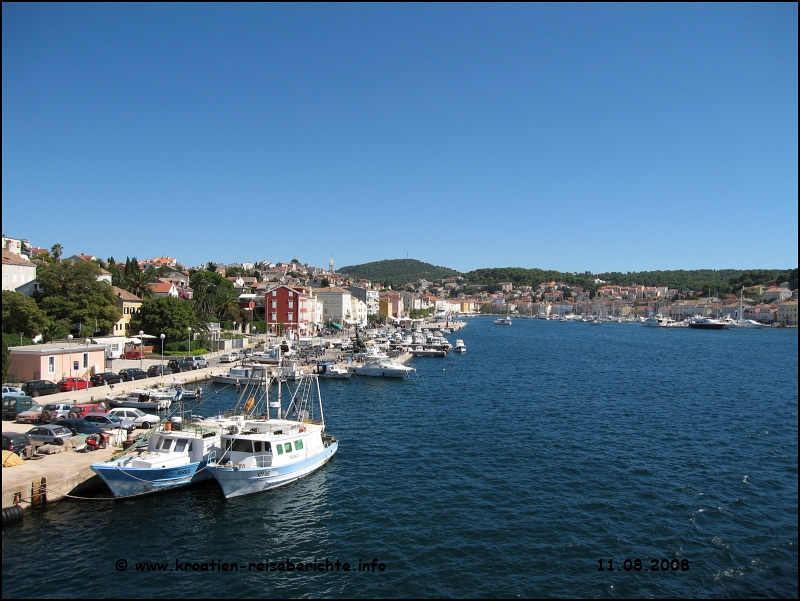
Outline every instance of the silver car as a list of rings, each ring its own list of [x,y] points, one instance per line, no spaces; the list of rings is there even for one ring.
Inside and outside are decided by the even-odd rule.
[[[133,421],[128,419],[123,419],[116,415],[112,414],[90,414],[83,417],[85,421],[90,422],[96,426],[105,430],[111,430],[119,428],[124,429],[131,433],[135,429],[135,425]]]
[[[36,427],[27,432],[27,436],[32,446],[36,447],[48,444],[63,444],[65,440],[72,437],[72,433],[68,428],[53,424],[49,424]]]
[[[148,429],[162,420],[159,416],[152,414],[148,414],[137,408],[114,408],[107,413],[110,415],[115,415],[124,420],[131,420],[138,427]]]

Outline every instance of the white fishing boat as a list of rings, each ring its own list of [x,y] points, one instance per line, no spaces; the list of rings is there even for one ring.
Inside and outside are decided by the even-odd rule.
[[[91,468],[107,485],[115,497],[135,496],[183,486],[211,478],[211,474],[206,468],[208,461],[217,457],[221,450],[220,437],[223,432],[241,431],[246,417],[240,416],[208,418],[198,422],[185,423],[179,416],[161,425],[148,439],[146,450],[138,450],[134,447],[126,454],[121,457],[104,462],[92,464]]]
[[[313,374],[303,376],[285,413],[281,412],[280,391],[276,403],[269,403],[266,418],[246,421],[243,430],[222,435],[221,441],[223,449],[219,456],[208,464],[207,469],[220,485],[226,498],[231,498],[266,491],[295,481],[315,471],[328,462],[338,449],[338,441],[332,436],[325,433],[325,424],[318,378]],[[274,418],[270,415],[272,407],[277,411]]]
[[[362,376],[377,377],[392,377],[396,378],[409,377],[411,372],[416,372],[416,369],[394,362],[387,358],[369,359],[362,365],[350,367],[351,373]]]
[[[502,317],[495,320],[494,323],[496,325],[512,325],[512,322],[510,317],[506,316],[507,317]]]
[[[466,345],[465,345],[463,340],[461,339],[457,339],[454,348],[454,352],[462,354],[467,352]]]

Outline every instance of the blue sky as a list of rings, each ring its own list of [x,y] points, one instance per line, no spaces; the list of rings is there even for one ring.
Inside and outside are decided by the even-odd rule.
[[[45,248],[60,242],[67,254],[82,252],[108,258],[174,256],[184,263],[299,260],[324,267],[332,254],[337,266],[406,257],[462,270],[506,266],[592,272],[714,268],[793,268],[798,257],[798,83],[797,4],[701,5],[193,5],[3,4],[3,233]]]

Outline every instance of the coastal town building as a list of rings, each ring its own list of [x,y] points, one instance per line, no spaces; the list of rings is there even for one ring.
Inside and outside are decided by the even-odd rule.
[[[784,325],[794,326],[798,326],[798,300],[790,300],[777,304],[777,322]]]
[[[170,297],[179,298],[179,293],[175,285],[168,281],[164,281],[159,279],[148,285],[154,296],[163,297]]]
[[[9,350],[11,360],[8,377],[9,381],[22,382],[41,379],[57,382],[63,378],[72,377],[86,379],[104,369],[107,346],[88,343],[77,340],[12,347]]]
[[[763,293],[762,296],[763,301],[767,302],[771,302],[777,300],[782,301],[790,298],[792,294],[791,290],[787,286],[787,288],[776,286],[767,288]]]
[[[2,290],[19,291],[28,296],[37,288],[34,283],[36,279],[36,265],[30,261],[26,256],[14,253],[4,248],[2,250],[2,273],[3,279]]]
[[[131,293],[114,285],[113,290],[115,298],[115,305],[122,311],[122,315],[113,327],[112,334],[115,336],[130,336],[130,327],[131,317],[135,314],[141,312],[142,299]]]
[[[286,332],[293,332],[300,335],[306,335],[309,330],[308,307],[308,292],[304,289],[281,285],[269,291],[264,299],[265,303],[266,319],[270,333],[276,334]]]
[[[2,249],[16,255],[25,257],[29,259],[31,255],[31,246],[29,240],[25,239],[18,239],[9,237],[2,233]]]
[[[374,315],[379,313],[379,291],[366,286],[352,285],[348,288],[351,294],[365,304],[367,312],[367,315]]]

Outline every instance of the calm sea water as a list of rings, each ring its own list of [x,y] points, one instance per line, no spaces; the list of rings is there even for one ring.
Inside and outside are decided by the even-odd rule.
[[[65,501],[3,530],[3,597],[517,597],[798,597],[798,330],[720,331],[645,328],[634,324],[590,325],[517,319],[511,327],[497,327],[487,318],[474,318],[457,336],[467,342],[467,355],[414,360],[420,377],[407,381],[372,379],[321,382],[328,430],[340,439],[339,452],[326,467],[298,483],[272,492],[226,501],[213,481],[197,487],[129,501]],[[222,389],[208,401],[208,412],[236,401],[232,389]],[[294,563],[294,571],[257,572],[257,562]],[[341,571],[297,571],[296,563],[325,565],[326,559]],[[164,562],[167,572],[137,572],[139,562]],[[178,571],[176,563],[194,562],[213,571]],[[239,564],[239,572],[219,571],[219,563]],[[375,572],[357,568],[377,558]]]

